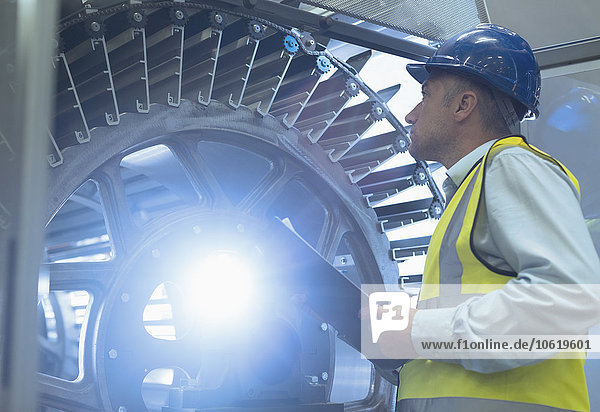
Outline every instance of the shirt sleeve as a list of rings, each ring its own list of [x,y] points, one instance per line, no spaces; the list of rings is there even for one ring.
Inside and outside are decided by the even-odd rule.
[[[424,358],[435,359],[435,354],[422,349],[421,342],[431,340],[455,341],[459,339],[474,341],[477,336],[486,335],[563,334],[585,334],[589,328],[600,321],[600,295],[598,286],[573,287],[572,285],[600,284],[600,263],[582,214],[576,189],[564,172],[556,165],[526,150],[519,148],[510,148],[502,151],[488,163],[484,192],[484,230],[490,235],[486,243],[499,260],[518,275],[508,283],[517,284],[547,284],[552,286],[539,293],[529,295],[522,289],[506,287],[479,297],[472,298],[456,307],[416,311],[411,337],[417,353]],[[544,355],[540,353],[540,359],[497,359],[491,360],[469,359],[469,354],[465,351],[464,358],[446,361],[462,364],[466,369],[484,373],[496,372],[538,362]]]

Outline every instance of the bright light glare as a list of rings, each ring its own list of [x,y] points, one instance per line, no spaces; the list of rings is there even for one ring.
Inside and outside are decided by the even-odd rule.
[[[255,306],[256,298],[254,292],[255,285],[257,281],[253,267],[238,254],[231,252],[217,252],[209,255],[200,260],[190,275],[192,288],[191,293],[193,309],[199,317],[200,321],[207,323],[230,321],[239,321],[248,315]]]

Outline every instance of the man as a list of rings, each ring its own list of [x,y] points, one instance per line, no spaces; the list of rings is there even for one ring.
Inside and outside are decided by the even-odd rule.
[[[421,358],[407,362],[399,372],[398,411],[588,411],[589,405],[582,359],[471,359],[467,353],[462,359],[442,360],[432,351],[423,350],[422,342],[469,340],[485,335],[560,334],[584,334],[590,326],[599,322],[600,298],[595,288],[569,288],[560,286],[600,283],[600,264],[580,210],[578,181],[555,159],[528,145],[524,138],[516,134],[520,119],[537,115],[541,80],[537,63],[530,47],[519,35],[496,25],[484,24],[446,41],[425,64],[407,65],[408,72],[422,84],[423,99],[405,118],[412,126],[410,152],[416,159],[438,161],[449,170],[443,188],[446,194],[446,209],[430,242],[418,307],[408,330],[395,334],[396,343],[416,352]],[[557,286],[538,292],[517,286],[531,284]]]

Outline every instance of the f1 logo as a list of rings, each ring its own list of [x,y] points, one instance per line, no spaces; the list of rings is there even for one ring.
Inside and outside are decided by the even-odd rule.
[[[408,328],[410,305],[410,296],[404,292],[374,292],[369,295],[369,306],[372,337],[372,342],[376,344],[382,332],[389,331],[400,331]]]

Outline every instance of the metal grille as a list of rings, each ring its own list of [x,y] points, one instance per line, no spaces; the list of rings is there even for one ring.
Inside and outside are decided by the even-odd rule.
[[[483,0],[446,0],[442,1],[426,0],[303,0],[303,3],[308,4],[346,15],[379,25],[435,41],[443,41],[455,34],[468,29],[480,23],[485,23],[489,21]]]

